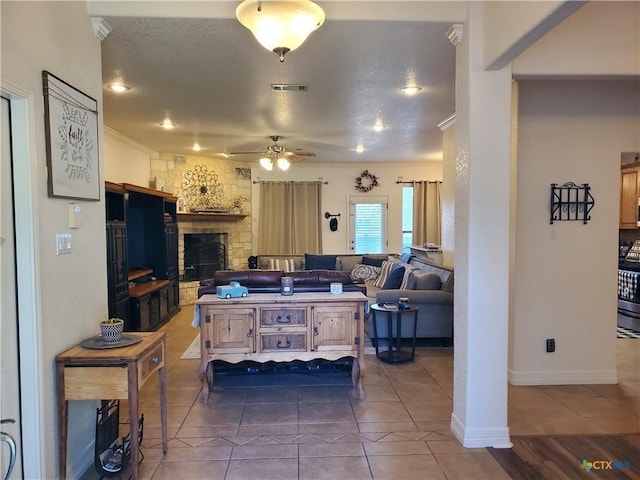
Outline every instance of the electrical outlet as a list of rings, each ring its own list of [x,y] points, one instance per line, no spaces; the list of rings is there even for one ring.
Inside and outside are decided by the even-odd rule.
[[[551,338],[552,339],[546,339],[546,351],[547,353],[551,353],[555,352],[555,339]]]
[[[56,236],[56,255],[69,254],[72,252],[71,246],[71,241],[72,237],[70,233],[57,233]]]

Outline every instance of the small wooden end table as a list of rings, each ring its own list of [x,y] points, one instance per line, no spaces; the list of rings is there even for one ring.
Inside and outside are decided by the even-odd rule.
[[[407,308],[401,309],[396,306],[386,306],[378,304],[374,304],[370,306],[373,316],[374,336],[376,340],[375,347],[377,358],[387,363],[397,363],[409,361],[413,361],[415,357],[415,352],[418,310],[417,306],[411,305]],[[411,351],[406,350],[402,350],[402,338],[401,333],[402,317],[409,314],[413,314],[413,333],[412,338]],[[379,338],[377,332],[377,316],[386,313],[387,324],[388,346],[388,350],[379,351]],[[396,319],[396,335],[394,340],[393,323],[393,317],[395,313]]]
[[[149,377],[157,370],[159,377],[160,406],[163,454],[167,452],[167,417],[165,355],[166,332],[135,332],[136,336],[142,337],[141,341],[133,345],[106,349],[90,349],[77,345],[56,356],[57,406],[59,425],[59,473],[61,480],[66,478],[67,441],[68,423],[68,400],[128,399],[131,451],[130,465],[133,479],[138,480],[139,454],[138,391]]]

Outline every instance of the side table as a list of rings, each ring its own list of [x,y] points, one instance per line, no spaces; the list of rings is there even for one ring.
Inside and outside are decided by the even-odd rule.
[[[388,363],[397,363],[409,361],[413,361],[415,357],[416,334],[418,313],[418,307],[411,305],[408,308],[400,309],[396,306],[387,306],[376,304],[370,306],[373,316],[374,336],[376,340],[375,348],[377,358]],[[402,341],[401,328],[403,317],[408,315],[413,314],[413,329],[411,350],[402,350]],[[378,317],[384,314],[386,314],[387,325],[388,345],[387,350],[379,351],[379,340],[377,323]],[[396,335],[394,340],[393,321],[394,313],[396,318]]]
[[[163,453],[167,453],[167,417],[165,355],[165,346],[166,332],[138,332],[134,335],[142,337],[141,341],[133,345],[107,349],[89,349],[78,345],[56,356],[57,404],[59,424],[59,475],[62,480],[66,478],[68,416],[68,400],[128,399],[128,403],[131,443],[131,471],[133,480],[138,480],[139,447],[138,442],[138,390],[156,370],[159,376],[159,387]]]

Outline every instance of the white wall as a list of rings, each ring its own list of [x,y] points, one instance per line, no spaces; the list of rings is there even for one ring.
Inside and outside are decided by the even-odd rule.
[[[118,183],[126,183],[148,187],[150,178],[150,158],[154,151],[124,136],[118,132],[105,127],[104,132],[104,179],[111,182]]]
[[[495,1],[483,2],[483,26],[485,34],[483,42],[483,65],[489,69],[498,69],[504,67],[517,55],[576,10],[582,7],[584,1],[571,1]]]
[[[399,253],[402,249],[401,221],[402,205],[402,185],[395,183],[401,175],[405,181],[418,180],[442,180],[442,162],[396,164],[390,167],[385,164],[341,164],[313,165],[295,162],[287,172],[278,172],[276,177],[273,172],[267,172],[257,165],[252,168],[252,180],[315,181],[320,180],[328,182],[322,189],[322,214],[327,211],[333,214],[340,214],[338,231],[334,232],[329,231],[329,221],[322,218],[322,231],[323,253],[349,253],[349,232],[348,223],[349,219],[348,196],[387,196],[389,208],[389,242],[388,253]],[[367,193],[362,193],[355,190],[355,179],[366,169],[378,177],[379,186]],[[252,212],[259,212],[259,185],[254,183],[252,191]],[[257,247],[258,216],[254,214],[253,219],[254,251]]]
[[[620,152],[640,150],[640,89],[637,81],[560,81],[519,81],[518,155],[515,317],[512,321],[513,346],[510,361],[510,382],[517,384],[611,383],[616,381],[615,343]],[[590,222],[558,222],[549,226],[550,183],[562,184],[568,181],[590,184],[595,202]],[[545,353],[545,338],[556,338],[556,353]]]
[[[591,1],[537,42],[513,62],[513,72],[516,77],[536,75],[640,75],[640,2]]]
[[[67,205],[71,200],[48,197],[41,71],[47,70],[99,101],[97,111],[102,112],[100,42],[94,35],[84,2],[1,2],[2,39],[1,50],[1,82],[20,89],[32,97],[30,125],[31,170],[34,191],[32,195],[37,265],[36,296],[40,303],[35,310],[42,313],[37,320],[40,339],[33,338],[33,348],[41,348],[42,378],[33,378],[33,385],[23,385],[22,395],[29,395],[30,389],[39,389],[43,400],[41,406],[44,421],[41,425],[44,449],[44,478],[57,478],[57,413],[55,409],[55,379],[53,366],[55,355],[97,332],[99,320],[107,313],[106,255],[104,227],[105,219],[103,193],[100,201],[74,201],[82,206],[84,226],[75,230],[67,229]],[[91,457],[95,415],[94,402],[71,402],[69,413],[71,419],[68,438],[70,475],[78,475]],[[55,256],[55,233],[72,233],[72,254]],[[33,468],[31,464],[39,459],[25,457],[26,471]],[[99,142],[102,146],[102,116],[99,114]],[[29,242],[28,238],[19,238],[17,242]]]
[[[443,166],[442,205],[442,211],[441,246],[443,253],[443,265],[453,268],[455,251],[454,249],[455,235],[455,193],[456,171],[456,146],[455,125],[452,125],[443,132]]]

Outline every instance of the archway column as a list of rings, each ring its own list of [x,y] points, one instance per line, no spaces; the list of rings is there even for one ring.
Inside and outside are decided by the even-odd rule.
[[[483,28],[482,4],[470,2],[467,21],[463,29],[459,26],[452,28],[450,38],[456,47],[456,141],[455,220],[454,395],[451,430],[465,447],[511,447],[507,422],[508,402],[507,378],[508,354],[509,270],[511,170],[510,164],[511,74],[510,66],[498,71],[485,71],[482,66]]]

